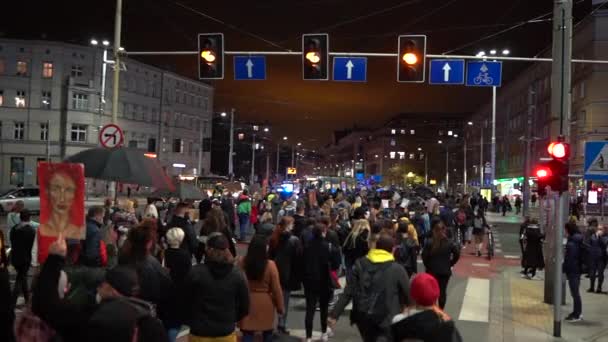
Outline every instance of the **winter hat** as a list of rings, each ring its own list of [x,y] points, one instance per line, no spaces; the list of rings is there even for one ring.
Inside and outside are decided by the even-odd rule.
[[[210,234],[207,241],[207,247],[214,249],[220,250],[224,250],[229,248],[229,244],[227,239],[223,234],[218,232],[213,232],[215,233]]]
[[[434,305],[439,297],[440,292],[437,280],[431,275],[427,273],[420,273],[413,278],[410,288],[410,294],[415,303],[421,306],[430,306]]]
[[[127,297],[131,297],[136,295],[138,291],[139,284],[138,277],[137,273],[134,268],[126,266],[117,266],[113,268],[106,271],[105,280],[106,282],[122,295]]]

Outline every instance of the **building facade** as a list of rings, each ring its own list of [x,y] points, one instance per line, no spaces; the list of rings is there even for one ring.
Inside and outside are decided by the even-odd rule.
[[[556,139],[559,134],[560,122],[559,113],[551,113],[551,63],[535,63],[522,72],[517,78],[498,89],[496,120],[496,181],[500,192],[506,194],[513,188],[520,188],[524,176],[525,158],[527,146],[526,141],[530,140],[531,162],[532,167],[543,157],[548,157],[547,150],[548,143]],[[607,140],[608,136],[608,94],[605,90],[608,85],[608,64],[573,63],[570,103],[570,133],[569,140],[571,144],[570,174],[582,176],[584,172],[584,146],[587,141]],[[573,59],[605,60],[608,55],[608,10],[598,10],[577,25],[573,35]],[[491,161],[491,103],[489,102],[477,111],[471,118],[472,125],[467,130],[468,140],[483,143],[483,155],[478,144],[468,167],[470,171]],[[572,178],[572,185],[578,189],[582,188],[582,181],[578,178]],[[478,185],[479,180],[471,179],[471,185]],[[542,57],[550,57],[549,47]],[[489,186],[489,177],[483,181]]]
[[[59,161],[83,150],[99,146],[99,131],[102,126],[111,122],[113,78],[111,65],[107,65],[104,94],[102,99],[102,85],[103,49],[91,46],[82,46],[58,42],[0,39],[0,187],[37,184],[36,163],[44,160]],[[155,154],[170,174],[193,173],[208,173],[210,162],[211,116],[213,101],[213,87],[128,58],[123,58],[121,66],[118,112],[118,123],[125,135],[124,145]]]

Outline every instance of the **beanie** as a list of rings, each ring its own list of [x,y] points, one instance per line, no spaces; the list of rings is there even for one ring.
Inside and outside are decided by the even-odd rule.
[[[420,273],[413,278],[410,288],[410,294],[412,298],[418,305],[423,306],[431,306],[435,304],[439,296],[440,292],[437,280],[431,275],[427,273]]]

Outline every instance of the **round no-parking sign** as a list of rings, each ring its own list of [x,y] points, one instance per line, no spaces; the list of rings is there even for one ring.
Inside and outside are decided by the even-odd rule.
[[[99,136],[99,140],[102,146],[106,148],[114,148],[122,146],[124,142],[124,136],[123,132],[120,127],[114,124],[110,124],[103,126],[100,132]]]

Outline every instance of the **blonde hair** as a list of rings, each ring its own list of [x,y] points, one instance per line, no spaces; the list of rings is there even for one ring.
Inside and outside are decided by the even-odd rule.
[[[131,200],[127,200],[123,205],[124,210],[128,212],[133,212],[134,210],[134,204]]]
[[[266,212],[263,214],[262,215],[260,219],[260,222],[264,223],[268,222],[272,222],[273,219],[272,214],[271,212]]]
[[[174,248],[178,248],[181,244],[184,238],[185,234],[182,228],[178,227],[174,227],[174,228],[169,229],[166,234],[167,243],[168,243],[170,247]]]
[[[358,220],[354,220],[353,222],[353,226],[351,230],[344,243],[345,248],[349,243],[351,245],[350,246],[354,248],[356,244],[357,237],[361,234],[366,230],[371,232],[371,227],[369,221],[365,219],[360,219]]]

